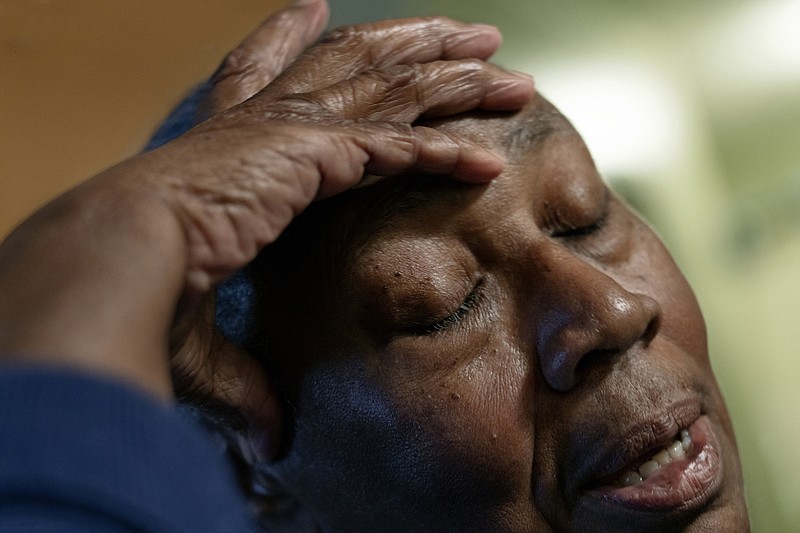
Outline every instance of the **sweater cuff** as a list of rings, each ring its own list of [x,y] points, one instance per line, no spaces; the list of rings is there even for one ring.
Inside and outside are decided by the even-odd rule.
[[[204,531],[235,532],[254,530],[244,496],[235,484],[232,470],[201,428],[195,426],[174,408],[161,405],[146,395],[114,381],[66,370],[0,367],[0,524],[12,514],[47,505],[57,508],[72,508],[107,517],[113,523],[123,524],[135,530],[174,532]]]

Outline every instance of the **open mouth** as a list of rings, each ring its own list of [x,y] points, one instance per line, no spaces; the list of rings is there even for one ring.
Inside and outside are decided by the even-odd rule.
[[[692,448],[692,441],[688,429],[682,429],[672,440],[669,444],[662,448],[650,451],[644,454],[624,468],[622,473],[617,473],[607,477],[598,484],[598,486],[611,485],[617,487],[625,487],[636,486],[656,473],[663,467],[685,458]]]
[[[591,498],[599,497],[604,501],[640,510],[659,511],[695,508],[709,500],[720,485],[722,474],[722,462],[718,444],[709,420],[706,416],[702,416],[689,426],[681,430],[666,444],[646,452],[620,469],[594,483],[584,494]]]

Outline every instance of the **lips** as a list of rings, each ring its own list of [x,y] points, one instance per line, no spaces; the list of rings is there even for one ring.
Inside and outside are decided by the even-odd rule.
[[[586,492],[587,497],[600,498],[640,510],[661,511],[692,508],[705,502],[719,484],[721,477],[722,464],[719,451],[719,446],[709,420],[706,416],[701,416],[687,428],[692,443],[684,457],[675,459],[651,472],[648,477],[639,483],[628,487],[610,486],[601,486]],[[650,468],[647,463],[643,466]]]
[[[676,435],[668,445],[642,455],[641,458],[627,465],[622,471],[610,476],[596,485],[600,486],[607,486],[611,485],[621,487],[636,486],[656,473],[663,468],[688,456],[693,450],[691,437],[688,429],[682,429],[680,434]]]
[[[701,414],[700,402],[692,398],[685,398],[661,409],[659,412],[639,416],[634,421],[632,412],[620,413],[620,419],[615,421],[599,421],[599,426],[591,423],[581,424],[572,440],[574,446],[571,450],[567,471],[568,479],[567,494],[576,499],[582,492],[606,484],[612,484],[618,474],[622,474],[627,468],[636,467],[638,462],[662,448],[668,446],[681,431],[697,421]],[[618,428],[623,421],[627,422],[622,428]]]
[[[699,407],[692,403],[673,408],[672,415],[657,418],[660,422],[642,425],[630,432],[618,442],[616,448],[604,452],[586,469],[587,479],[577,492],[575,515],[583,521],[619,522],[642,521],[645,517],[675,520],[706,505],[718,491],[722,480],[722,462],[718,439],[708,417],[699,413]],[[674,457],[666,458],[662,452],[681,442],[687,434],[691,441],[682,456],[674,449]],[[632,472],[637,472],[640,479],[633,479]]]

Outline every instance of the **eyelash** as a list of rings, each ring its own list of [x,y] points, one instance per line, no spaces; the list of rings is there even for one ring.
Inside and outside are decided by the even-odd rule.
[[[603,212],[597,220],[591,224],[574,228],[569,228],[555,231],[551,235],[558,238],[573,239],[577,241],[594,233],[601,231],[606,225],[611,216],[612,204],[608,189],[606,189],[605,207]]]
[[[574,228],[570,228],[554,232],[552,235],[553,237],[564,238],[579,240],[603,229],[607,223],[611,215],[612,203],[610,198],[608,188],[605,192],[606,197],[605,202],[605,207],[599,219],[593,223],[585,226]]]
[[[411,334],[418,336],[435,335],[461,322],[473,309],[480,300],[480,290],[483,284],[483,280],[480,280],[458,308],[448,316],[434,323],[415,330]]]
[[[606,210],[599,220],[589,225],[560,231],[553,233],[554,237],[579,239],[585,237],[601,230],[607,223],[609,216],[608,210]]]

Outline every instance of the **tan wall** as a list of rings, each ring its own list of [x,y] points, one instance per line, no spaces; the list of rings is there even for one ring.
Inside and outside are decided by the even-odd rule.
[[[212,72],[221,58],[267,14],[288,2],[282,0],[11,0],[0,0],[0,237],[36,207],[62,190],[140,149],[154,127],[187,88]]]

